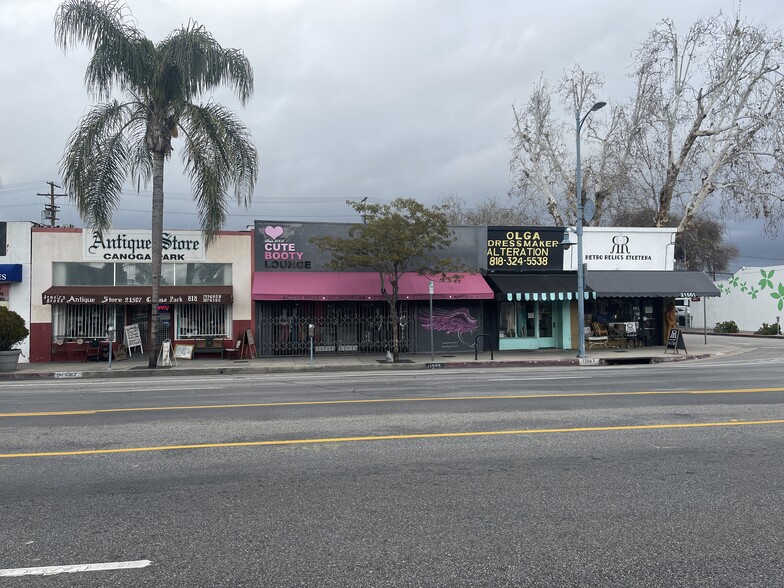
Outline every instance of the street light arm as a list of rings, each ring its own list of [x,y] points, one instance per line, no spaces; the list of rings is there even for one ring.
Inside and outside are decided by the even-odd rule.
[[[606,102],[601,101],[595,103],[588,112],[585,113],[585,114],[579,122],[577,128],[578,134],[581,129],[584,123],[590,114],[606,106]],[[579,113],[577,115],[579,118]]]

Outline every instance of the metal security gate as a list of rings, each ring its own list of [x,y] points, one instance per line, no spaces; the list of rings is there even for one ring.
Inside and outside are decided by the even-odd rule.
[[[264,301],[257,303],[257,331],[256,342],[259,356],[281,356],[306,355],[310,353],[308,326],[314,324],[314,352],[318,354],[354,354],[385,353],[392,345],[391,329],[389,325],[389,305],[384,302],[356,302]],[[416,302],[400,302],[398,306],[400,327],[399,332],[400,353],[416,351]]]

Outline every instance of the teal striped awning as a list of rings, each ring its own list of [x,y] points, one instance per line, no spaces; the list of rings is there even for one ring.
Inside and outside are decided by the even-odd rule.
[[[514,293],[506,293],[507,301],[521,300],[530,301],[536,301],[577,300],[579,296],[579,292],[524,292],[526,293],[518,292]],[[584,291],[584,300],[596,299],[596,292]]]
[[[577,284],[577,277],[575,273],[567,274],[540,274],[496,275],[487,276],[488,282],[496,294],[496,299],[512,301],[569,301],[578,299]],[[596,298],[595,292],[586,286],[584,293],[584,299]]]

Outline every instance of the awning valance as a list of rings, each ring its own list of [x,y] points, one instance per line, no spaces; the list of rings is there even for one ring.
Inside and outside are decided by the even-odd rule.
[[[377,273],[371,272],[256,272],[253,279],[252,296],[253,300],[386,300],[381,293],[379,277]],[[480,274],[462,273],[460,281],[440,281],[436,276],[433,280],[434,284],[433,299],[439,300],[450,299],[492,299],[495,295]],[[413,273],[406,273],[401,276],[399,283],[399,300],[429,300],[429,278]],[[456,275],[447,273],[448,277]]]
[[[145,286],[53,286],[45,291],[42,296],[42,304],[149,304],[151,300],[151,287]],[[159,296],[159,304],[229,304],[233,302],[233,286],[161,286]]]
[[[607,296],[630,297],[634,296],[665,297],[720,296],[720,291],[703,272],[689,271],[589,271],[586,275],[586,284],[600,296]]]
[[[518,275],[489,275],[487,279],[500,300],[540,300],[544,301],[567,300],[577,300],[578,296],[577,274],[522,274]],[[584,299],[595,297],[593,293],[589,288],[584,288]]]

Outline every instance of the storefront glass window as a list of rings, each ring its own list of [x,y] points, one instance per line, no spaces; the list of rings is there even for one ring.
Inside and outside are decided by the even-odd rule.
[[[232,268],[231,264],[212,263],[189,263],[187,264],[176,264],[176,285],[232,285]]]
[[[514,301],[500,303],[499,322],[499,337],[505,338],[522,337],[536,337],[536,319],[537,315],[536,302],[532,301]]]
[[[97,338],[106,338],[108,325],[116,325],[116,309],[114,305],[54,305],[52,325],[53,340],[61,339],[66,340]]]
[[[553,303],[549,301],[530,301],[523,301],[502,302],[499,306],[499,338],[549,338],[554,336],[553,327]]]
[[[152,264],[146,263],[53,262],[53,286],[150,286],[152,282]],[[163,263],[161,269],[161,286],[208,285],[232,285],[232,265],[219,263],[183,263],[179,264]]]
[[[121,286],[147,286],[152,285],[152,264],[148,263],[124,263],[122,264],[117,264],[116,281],[116,285]],[[174,282],[175,270],[174,264],[162,264],[161,271],[161,286],[172,286],[176,284]]]
[[[114,284],[114,264],[97,262],[95,263],[83,263],[53,262],[53,286],[97,286],[108,285],[110,286]]]
[[[175,316],[177,327],[177,339],[183,339],[209,337],[231,337],[229,326],[231,324],[230,305],[205,304],[197,305],[184,304],[175,306]]]

